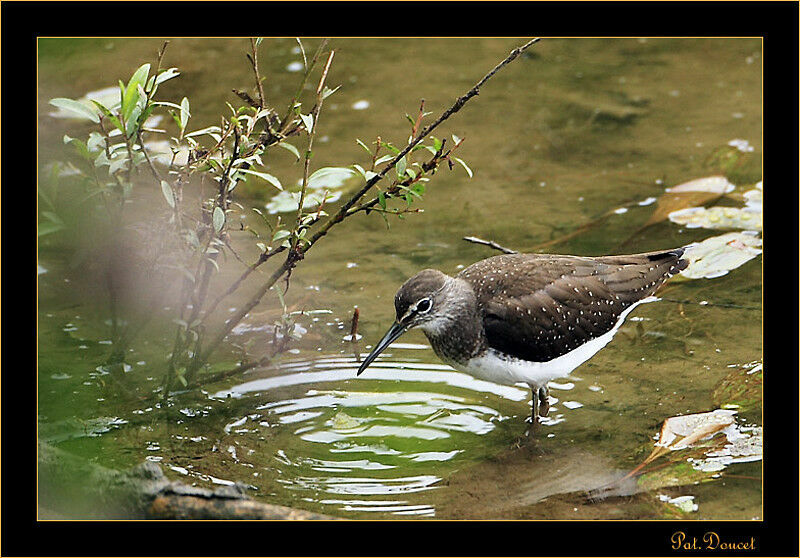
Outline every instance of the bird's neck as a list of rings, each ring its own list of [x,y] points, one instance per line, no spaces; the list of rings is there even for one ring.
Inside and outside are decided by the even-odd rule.
[[[486,340],[483,327],[483,321],[479,311],[475,294],[471,286],[464,279],[448,277],[447,283],[443,289],[444,297],[438,302],[445,311],[441,312],[437,318],[421,327],[437,355],[447,362],[462,363],[486,350]]]

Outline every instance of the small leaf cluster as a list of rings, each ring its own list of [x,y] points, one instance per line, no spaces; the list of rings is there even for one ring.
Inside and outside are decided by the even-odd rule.
[[[378,136],[372,144],[372,148],[359,139],[355,141],[371,158],[367,169],[356,163],[353,167],[367,184],[380,174],[382,165],[394,165],[394,174],[390,183],[382,188],[376,182],[375,186],[378,191],[376,198],[357,207],[353,210],[375,211],[380,214],[388,225],[387,215],[395,215],[402,220],[406,213],[420,212],[423,210],[411,207],[415,202],[422,200],[426,190],[426,185],[442,163],[446,162],[451,171],[455,160],[472,178],[473,172],[464,161],[453,154],[463,143],[463,139],[452,134],[453,147],[449,147],[446,139],[441,139],[431,135],[428,143],[422,141],[413,146],[406,154],[402,154],[402,150],[390,142],[384,141]],[[412,144],[425,117],[432,114],[424,111],[424,101],[422,101],[417,119],[405,114],[412,127],[407,146]],[[400,205],[390,206],[391,199],[401,201]]]

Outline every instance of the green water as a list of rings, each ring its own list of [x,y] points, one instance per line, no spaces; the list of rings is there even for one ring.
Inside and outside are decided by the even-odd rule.
[[[357,379],[353,345],[345,340],[354,306],[361,310],[359,351],[367,352],[393,320],[393,293],[407,277],[428,266],[451,273],[496,252],[461,240],[471,234],[519,250],[595,255],[674,248],[721,232],[684,228],[665,220],[643,229],[657,205],[637,203],[663,196],[665,187],[719,173],[711,155],[734,139],[746,140],[752,148],[727,175],[740,192],[761,179],[761,44],[759,40],[596,39],[546,39],[496,75],[442,130],[466,139],[458,152],[475,173],[471,180],[460,166],[439,169],[425,194],[424,213],[386,224],[377,214],[353,216],[315,246],[293,274],[286,301],[291,310],[322,311],[297,318],[305,333],[274,365],[178,399],[167,414],[150,394],[160,385],[174,330],[164,309],[133,345],[122,376],[97,371],[109,354],[108,308],[100,264],[87,256],[94,240],[85,233],[46,237],[39,242],[38,311],[38,406],[40,437],[65,450],[120,470],[149,459],[161,463],[169,477],[204,486],[241,481],[258,500],[350,518],[672,518],[676,510],[657,496],[693,495],[698,510],[679,516],[691,519],[752,519],[761,517],[761,462],[736,463],[698,485],[687,481],[626,497],[590,502],[578,495],[629,472],[646,458],[665,418],[717,409],[713,390],[734,370],[750,367],[762,358],[761,256],[721,277],[670,283],[659,302],[638,307],[605,350],[550,389],[557,402],[534,440],[525,437],[530,396],[523,388],[496,386],[448,369],[434,356],[421,332],[411,332]],[[313,161],[315,168],[368,163],[355,138],[369,143],[378,135],[399,145],[409,136],[405,113],[415,115],[421,100],[436,117],[523,39],[333,39],[336,56],[327,83],[342,86],[324,105]],[[162,41],[121,39],[51,40],[39,44],[39,166],[65,157],[62,135],[88,135],[89,124],[51,117],[50,97],[78,97],[128,78],[140,64],[152,61]],[[163,85],[163,98],[192,100],[192,130],[215,124],[235,98],[229,90],[251,88],[245,40],[173,39],[163,65],[179,67],[182,76]],[[294,92],[300,75],[287,69],[301,59],[293,39],[264,40],[260,56],[266,98],[281,108]],[[259,328],[277,319],[279,300],[267,297],[231,340],[264,347],[272,337]],[[291,184],[302,172],[287,151],[266,162],[268,172]],[[263,209],[272,194],[255,188],[239,189],[237,202]],[[247,233],[233,233],[232,241],[247,262],[258,255]],[[739,414],[740,425],[761,425],[760,391],[757,405]],[[133,215],[164,199],[142,188]],[[241,265],[230,257],[222,269],[222,281],[237,277]],[[239,354],[230,345],[218,357],[227,363]],[[68,516],[68,503],[41,502]],[[84,206],[64,199],[78,221]],[[245,293],[224,302],[232,309],[246,300]],[[303,41],[309,54],[319,41]]]

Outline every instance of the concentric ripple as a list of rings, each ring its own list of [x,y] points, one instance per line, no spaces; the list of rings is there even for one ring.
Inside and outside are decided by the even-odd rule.
[[[441,486],[444,477],[465,462],[483,459],[507,444],[506,435],[497,436],[497,425],[510,418],[530,396],[526,389],[481,381],[444,365],[419,362],[409,357],[400,362],[390,361],[387,353],[356,380],[359,363],[351,356],[339,355],[285,362],[278,375],[249,381],[214,394],[214,398],[253,398],[251,414],[232,419],[225,427],[226,434],[248,438],[268,427],[273,437],[269,446],[274,467],[268,467],[275,476],[274,493],[284,490],[299,493],[299,498],[341,516],[401,515],[435,517],[435,509],[425,495]],[[429,348],[423,345],[404,345],[399,349],[409,351]]]

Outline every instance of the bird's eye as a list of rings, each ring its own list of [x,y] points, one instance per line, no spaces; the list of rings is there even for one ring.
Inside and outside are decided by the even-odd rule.
[[[431,299],[427,298],[422,298],[417,304],[416,308],[418,313],[424,313],[428,312],[431,308],[432,304]]]

